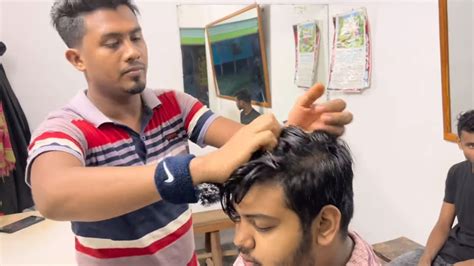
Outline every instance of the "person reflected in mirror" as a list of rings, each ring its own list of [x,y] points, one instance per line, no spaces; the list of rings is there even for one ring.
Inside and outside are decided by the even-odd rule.
[[[353,192],[353,179],[352,160],[349,149],[344,142],[329,134],[319,131],[308,133],[296,127],[283,128],[278,144],[273,151],[255,154],[250,161],[237,169],[221,189],[221,202],[223,209],[236,224],[234,242],[241,253],[233,266],[254,265],[272,266],[277,265],[329,265],[336,266],[340,265],[369,266],[380,264],[370,245],[348,227],[354,211]]]
[[[446,180],[444,198],[438,219],[427,241],[426,248],[413,251],[405,254],[393,260],[390,265],[400,266],[405,265],[439,265],[474,266],[474,110],[470,110],[461,114],[458,118],[457,130],[458,134],[458,145],[467,159],[454,165],[449,169]],[[457,218],[457,224],[453,227],[455,218]]]
[[[252,102],[250,93],[245,89],[243,89],[236,93],[235,98],[236,96],[236,105],[238,109],[239,111],[240,109],[240,123],[246,125],[250,123],[256,118],[261,115],[261,114],[252,107]]]

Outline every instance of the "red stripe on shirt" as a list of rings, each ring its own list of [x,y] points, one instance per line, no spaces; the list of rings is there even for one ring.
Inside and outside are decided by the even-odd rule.
[[[127,132],[123,129],[113,124],[109,123],[104,124],[97,128],[91,123],[87,121],[83,120],[75,120],[71,122],[81,130],[86,139],[89,149],[97,147],[104,145],[113,143],[131,138]]]
[[[45,132],[34,139],[28,147],[29,151],[34,146],[37,141],[39,141],[51,138],[64,139],[68,140],[74,143],[81,151],[84,155],[84,151],[83,148],[77,140],[65,133],[61,132]]]
[[[162,125],[162,124],[179,115],[182,113],[174,92],[170,91],[157,96],[161,103],[161,105],[155,108],[153,112],[153,116],[151,120],[145,129],[145,132],[152,130]]]
[[[196,253],[194,253],[192,258],[187,264],[187,266],[199,266],[197,258]]]
[[[168,246],[184,235],[186,233],[189,231],[192,225],[192,220],[190,217],[189,220],[174,232],[165,237],[150,244],[149,246],[141,248],[108,248],[96,249],[83,246],[76,237],[76,250],[91,256],[102,259],[107,259],[125,257],[145,255],[151,255]]]
[[[204,105],[200,102],[196,102],[193,106],[189,113],[185,119],[185,130],[189,133],[187,134],[191,134],[191,132],[188,132],[189,125],[194,116],[203,106]]]

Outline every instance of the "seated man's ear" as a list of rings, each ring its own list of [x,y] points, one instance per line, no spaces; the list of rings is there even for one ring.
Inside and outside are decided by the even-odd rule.
[[[333,240],[337,237],[340,230],[341,217],[341,213],[339,209],[332,205],[327,205],[322,208],[320,212],[316,218],[313,222],[312,227],[313,239],[317,245],[323,246],[327,246],[331,244]]]

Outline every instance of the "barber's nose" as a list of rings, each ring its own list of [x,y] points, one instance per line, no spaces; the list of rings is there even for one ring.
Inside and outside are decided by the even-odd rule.
[[[246,249],[254,249],[255,245],[255,243],[251,230],[248,225],[242,224],[242,222],[237,222],[236,224],[234,240],[234,244],[238,247],[240,247]]]
[[[126,49],[125,58],[127,62],[129,61],[133,61],[132,62],[140,58],[141,57],[141,53],[137,46],[137,45],[130,41],[127,41],[125,45],[126,45]]]

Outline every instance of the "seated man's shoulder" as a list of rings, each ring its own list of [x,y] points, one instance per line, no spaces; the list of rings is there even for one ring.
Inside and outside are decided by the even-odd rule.
[[[459,162],[455,164],[450,167],[450,172],[456,172],[465,169],[469,169],[471,167],[471,163],[467,160],[464,161],[460,162]]]
[[[357,233],[353,231],[350,231],[349,234],[354,243],[353,251],[349,260],[346,266],[366,265],[370,266],[381,265],[370,244],[369,244]]]

